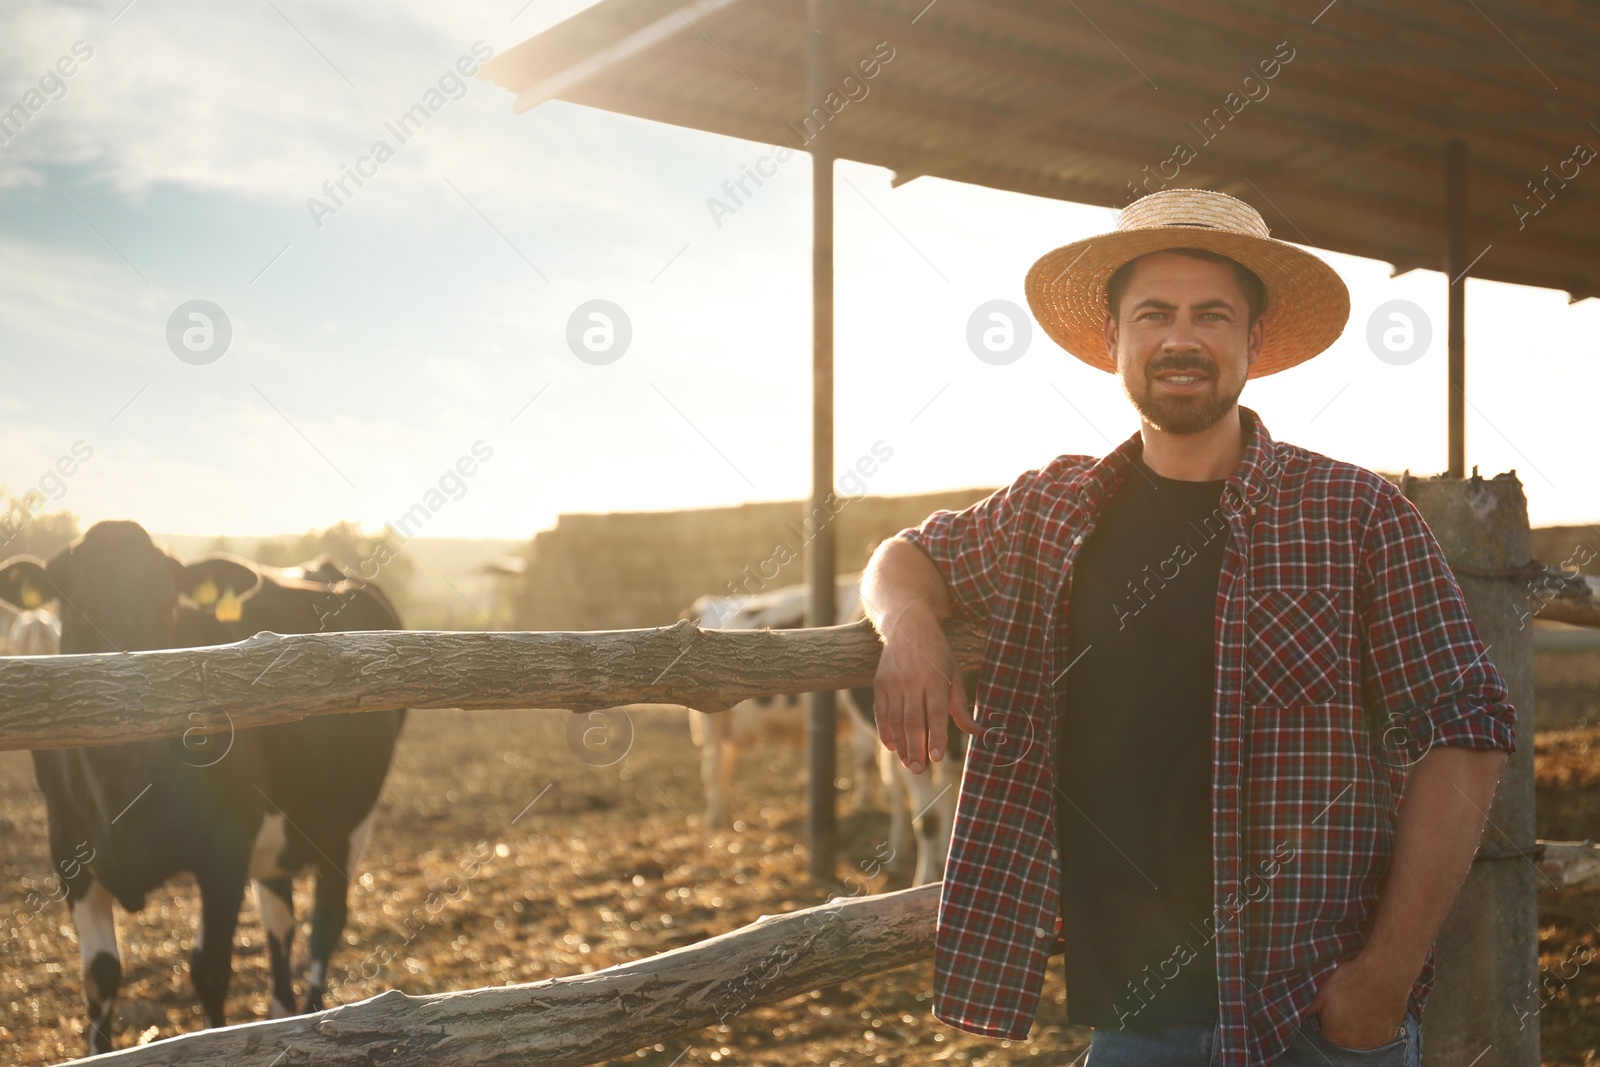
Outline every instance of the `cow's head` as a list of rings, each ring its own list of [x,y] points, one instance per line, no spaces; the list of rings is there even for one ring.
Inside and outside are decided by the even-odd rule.
[[[8,560],[0,569],[0,600],[26,611],[37,609],[56,597],[53,588],[47,576],[44,561],[32,556],[20,555]]]
[[[179,629],[179,593],[201,581],[179,561],[154,544],[147,533],[136,521],[100,521],[45,563],[30,557],[17,557],[0,565],[0,599],[27,609],[55,599],[62,626],[61,649],[63,653],[115,652],[180,647],[195,642]]]

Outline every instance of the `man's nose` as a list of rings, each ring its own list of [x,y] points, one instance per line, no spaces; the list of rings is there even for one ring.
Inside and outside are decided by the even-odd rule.
[[[1163,352],[1173,353],[1197,351],[1201,348],[1192,325],[1187,319],[1176,315],[1162,341]]]

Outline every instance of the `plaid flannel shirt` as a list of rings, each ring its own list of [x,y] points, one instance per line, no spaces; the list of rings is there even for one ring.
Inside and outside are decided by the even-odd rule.
[[[1368,470],[1272,439],[1256,412],[1240,406],[1247,442],[1242,459],[1226,480],[1218,513],[1232,528],[1216,593],[1213,782],[1214,912],[1205,922],[1217,945],[1221,1062],[1225,1067],[1270,1064],[1286,1049],[1304,1010],[1334,966],[1359,952],[1376,911],[1393,847],[1407,768],[1435,745],[1515,751],[1515,717],[1503,678],[1487,656],[1441,549],[1415,506],[1391,482]],[[960,1030],[1017,1040],[1029,1035],[1060,916],[1054,805],[1058,660],[1073,561],[1104,503],[1130,472],[1143,443],[1137,432],[1105,457],[1065,454],[960,512],[940,511],[899,534],[924,550],[943,574],[958,612],[987,618],[983,677],[977,693],[981,729],[967,756],[936,926],[934,1015]],[[1432,948],[1411,993],[1420,1012],[1434,981]]]

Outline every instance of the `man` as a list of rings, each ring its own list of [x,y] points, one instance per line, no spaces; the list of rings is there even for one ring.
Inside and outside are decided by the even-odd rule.
[[[1325,350],[1343,330],[1350,304],[1342,279],[1319,258],[1272,238],[1257,211],[1221,193],[1165,189],[1125,208],[1116,230],[1045,254],[1027,275],[1028,300],[1043,329],[1075,357],[1118,376],[1140,416],[1140,430],[1104,458],[1064,454],[962,512],[940,511],[879,547],[864,576],[863,599],[885,646],[874,686],[880,737],[914,773],[946,753],[949,720],[972,735],[935,935],[935,1017],[969,1032],[1022,1040],[1033,1022],[1058,917],[1065,945],[1068,1021],[1095,1027],[1087,1065],[1419,1064],[1419,1017],[1433,981],[1433,940],[1470,866],[1506,754],[1514,750],[1514,714],[1437,543],[1414,506],[1383,477],[1272,438],[1257,413],[1237,405],[1245,380],[1286,369]],[[974,718],[939,621],[957,611],[988,620],[983,675]]]

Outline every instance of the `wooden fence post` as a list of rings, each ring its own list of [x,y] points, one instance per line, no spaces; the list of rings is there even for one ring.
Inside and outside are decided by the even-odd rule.
[[[1516,747],[1502,775],[1475,864],[1436,942],[1436,982],[1426,1009],[1423,1030],[1425,1067],[1535,1067],[1539,1066],[1538,887],[1541,877],[1532,854],[1536,833],[1533,772],[1534,726],[1531,626],[1524,580],[1514,573],[1529,560],[1531,542],[1525,495],[1514,471],[1484,481],[1475,468],[1470,479],[1403,477],[1400,488],[1420,510],[1452,566],[1489,657],[1506,680],[1509,700],[1517,708]]]

